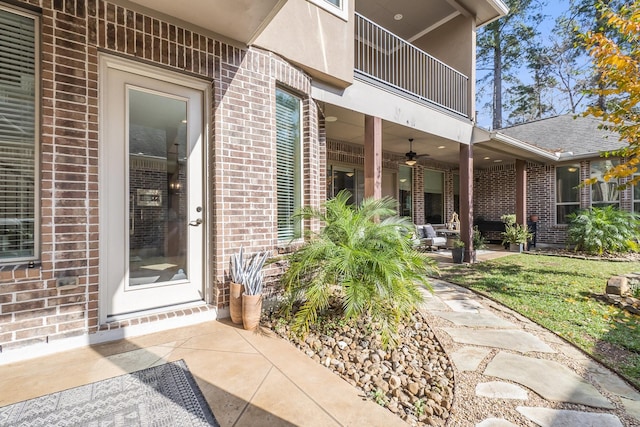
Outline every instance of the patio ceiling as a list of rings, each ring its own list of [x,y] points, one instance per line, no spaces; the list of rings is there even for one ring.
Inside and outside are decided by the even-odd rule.
[[[424,0],[417,2],[413,0],[356,0],[355,10],[400,37],[408,41],[413,42],[439,26],[460,15],[475,16],[477,26],[483,25],[506,14],[508,10],[501,0]],[[395,18],[398,14],[403,16],[399,19]]]
[[[409,138],[413,138],[413,151],[419,155],[428,154],[428,159],[453,165],[458,165],[460,144],[456,142],[405,126],[387,121],[383,121],[383,150],[392,153],[402,156],[409,151]],[[516,158],[523,158],[536,161],[542,161],[549,160],[535,153],[531,153],[524,147],[507,142],[492,140],[490,132],[478,130],[485,135],[480,138],[480,142],[474,144],[474,167],[482,169],[498,164],[505,164],[514,163]],[[325,117],[335,117],[336,121],[325,121],[327,139],[347,142],[356,145],[364,145],[364,114],[336,106],[328,104],[324,106]]]

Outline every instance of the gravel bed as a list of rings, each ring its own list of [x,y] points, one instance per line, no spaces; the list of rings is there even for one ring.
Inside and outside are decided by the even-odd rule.
[[[388,409],[411,425],[418,426],[444,426],[452,407],[454,384],[454,372],[451,362],[422,315],[416,312],[399,330],[400,342],[396,348],[384,350],[378,334],[373,333],[371,321],[364,319],[347,324],[343,321],[332,321],[325,319],[319,323],[322,328],[313,328],[303,340],[292,334],[288,325],[272,313],[266,313],[260,323],[292,343],[301,351],[314,360],[330,369],[349,383],[362,391],[365,396]]]

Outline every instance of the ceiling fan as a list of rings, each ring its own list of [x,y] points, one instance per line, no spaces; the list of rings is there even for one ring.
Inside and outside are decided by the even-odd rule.
[[[413,138],[409,138],[410,147],[409,152],[405,153],[406,158],[405,163],[406,165],[411,166],[415,165],[417,161],[417,159],[421,157],[426,157],[430,155],[426,154],[423,154],[419,155],[415,152],[414,152],[412,148]]]

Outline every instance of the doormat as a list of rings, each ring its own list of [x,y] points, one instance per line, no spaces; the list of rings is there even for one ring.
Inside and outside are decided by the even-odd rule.
[[[97,426],[219,426],[200,389],[183,360],[179,360],[108,379],[9,405],[0,408],[0,426]]]

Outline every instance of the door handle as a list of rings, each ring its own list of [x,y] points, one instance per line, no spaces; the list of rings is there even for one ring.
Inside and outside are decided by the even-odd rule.
[[[200,218],[195,219],[197,220],[191,221],[189,222],[189,226],[196,226],[194,227],[200,226],[203,222],[204,221]]]

